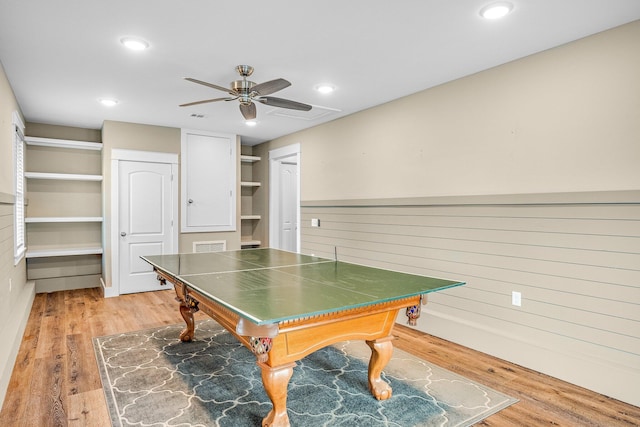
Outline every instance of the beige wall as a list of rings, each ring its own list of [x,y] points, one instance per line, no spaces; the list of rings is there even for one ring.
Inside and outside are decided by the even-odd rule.
[[[67,126],[44,124],[30,122],[26,124],[27,129],[27,133],[29,136],[58,139],[66,139],[80,141],[97,142],[101,142],[101,131],[98,129],[90,129]]]
[[[0,193],[14,194],[13,160],[13,131],[12,120],[13,112],[15,111],[22,115],[9,82],[7,78],[1,63],[0,64],[0,161]]]
[[[466,286],[435,296],[418,328],[638,405],[639,307],[640,248],[638,242],[640,171],[640,21],[636,22],[504,65],[255,147],[255,152],[267,159],[269,149],[301,143],[302,249],[330,257],[336,244],[339,253],[353,261],[468,281]],[[512,290],[523,292],[523,309],[511,307],[510,296]],[[307,227],[310,218],[321,218],[322,228]],[[261,181],[268,182],[268,169],[263,167]],[[416,215],[412,207],[423,207]]]
[[[103,163],[105,210],[105,229],[107,238],[113,220],[110,216],[111,208],[111,150],[116,149],[124,149],[142,151],[149,151],[180,154],[181,148],[181,129],[122,122],[105,121],[102,130],[102,140],[104,145],[103,154]],[[179,233],[179,251],[184,252],[191,252],[193,241],[227,240],[227,249],[239,249],[240,241],[239,227],[237,232],[203,233]],[[110,287],[112,283],[111,266],[111,242],[106,238],[105,245],[105,267],[104,272],[105,284]],[[179,227],[180,217],[175,224]],[[237,166],[238,174],[240,171],[239,162]],[[238,183],[237,194],[239,194],[239,181]],[[238,205],[237,212],[241,212]]]
[[[348,199],[427,196],[625,190],[640,188],[640,173],[637,165],[640,161],[640,48],[640,20],[633,23],[504,65],[307,130],[274,140],[272,146],[302,143],[301,191],[303,200]]]
[[[14,266],[14,240],[13,226],[14,220],[13,211],[14,207],[13,150],[13,137],[12,116],[14,111],[21,113],[13,92],[3,68],[0,63],[0,326],[0,362],[0,407],[3,402],[23,333],[35,293],[33,283],[28,283],[26,279],[26,264],[24,259]]]

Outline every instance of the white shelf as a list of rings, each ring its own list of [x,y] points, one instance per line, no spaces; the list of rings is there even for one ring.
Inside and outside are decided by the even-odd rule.
[[[93,222],[102,222],[104,218],[100,217],[30,217],[24,219],[26,223],[70,223]]]
[[[66,148],[90,150],[102,150],[103,146],[102,143],[83,141],[67,140],[47,138],[35,137],[29,136],[25,136],[25,141],[27,145],[38,146],[42,146],[58,148]]]
[[[28,249],[26,253],[26,258],[40,258],[45,257],[68,256],[85,255],[102,254],[103,252],[102,247],[78,247],[74,248],[40,248]]]
[[[52,173],[36,172],[25,172],[24,174],[25,178],[33,179],[54,180],[62,180],[85,181],[102,181],[103,179],[102,175],[75,174]]]
[[[38,227],[29,227],[26,234],[33,233],[32,237],[37,236],[38,243],[27,247],[26,258],[65,257],[83,255],[103,255],[102,243],[91,238],[88,242],[78,242],[56,243],[55,238],[49,238],[40,231]],[[102,144],[98,142],[80,141],[26,136],[25,143],[29,146],[34,146],[98,152],[102,151]],[[100,225],[104,219],[100,216],[32,216],[24,219],[27,224],[53,224],[45,228],[49,230],[54,229],[59,230],[58,224],[91,223]],[[100,182],[104,179],[101,174],[89,174],[42,172],[25,172],[24,175],[26,179],[89,182]],[[27,150],[27,156],[31,152],[40,163],[47,164],[46,160],[49,155],[49,151],[39,150]],[[56,191],[62,190],[70,184],[56,184]],[[63,159],[54,159],[62,166]],[[37,193],[32,197],[41,197],[42,193]],[[54,213],[42,211],[43,214]]]
[[[259,220],[261,219],[261,215],[241,215],[241,220]]]
[[[241,162],[251,163],[256,162],[261,160],[262,159],[258,156],[245,155],[241,155],[240,158]]]
[[[242,240],[241,243],[241,247],[253,246],[257,246],[261,245],[261,241],[259,240]]]
[[[241,180],[241,186],[243,190],[241,203],[244,211],[255,212],[252,208],[251,203],[256,188],[260,188],[263,183],[252,180],[255,163],[261,161],[261,157],[248,154],[241,154],[240,159],[243,164],[242,174],[246,181]],[[261,241],[253,238],[255,233],[257,225],[262,218],[261,214],[240,214],[240,220],[243,221],[241,233],[241,247],[245,248],[261,246]]]

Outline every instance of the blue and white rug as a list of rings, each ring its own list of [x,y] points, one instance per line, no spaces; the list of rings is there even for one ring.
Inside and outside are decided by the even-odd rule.
[[[197,322],[195,342],[181,343],[178,337],[184,325],[174,325],[98,338],[94,338],[94,346],[107,402],[113,426],[259,426],[272,407],[262,385],[260,369],[256,365],[255,356],[213,320]],[[423,426],[469,426],[512,404],[517,400],[424,361],[397,348],[382,377],[390,383],[394,393],[389,400],[378,401],[369,393],[367,385],[367,371],[370,349],[364,342],[351,341],[324,348],[299,361],[289,382],[287,405],[291,426],[387,426],[400,427]]]

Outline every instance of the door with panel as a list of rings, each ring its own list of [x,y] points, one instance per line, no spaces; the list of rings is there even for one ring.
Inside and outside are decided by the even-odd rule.
[[[131,161],[120,161],[119,166],[119,226],[120,230],[119,251],[119,274],[120,294],[158,290],[166,288],[156,280],[156,276],[149,264],[139,258],[144,255],[158,255],[173,250],[173,232],[172,203],[176,203],[172,198],[172,164]]]
[[[298,206],[297,196],[298,166],[294,155],[293,157],[284,159],[279,162],[280,176],[279,184],[280,196],[279,240],[280,244],[279,248],[293,252],[297,252]]]

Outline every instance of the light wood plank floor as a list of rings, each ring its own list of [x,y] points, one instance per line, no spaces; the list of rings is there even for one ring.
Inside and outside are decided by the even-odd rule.
[[[106,299],[102,298],[98,288],[37,295],[30,316],[0,417],[0,426],[24,427],[57,426],[109,426],[109,420],[91,340],[93,336],[101,336],[182,322],[172,290],[138,294]],[[520,402],[486,419],[477,425],[492,426],[640,426],[640,408],[586,390],[521,367],[419,332],[399,324],[394,331],[396,346],[443,367],[517,398]]]

